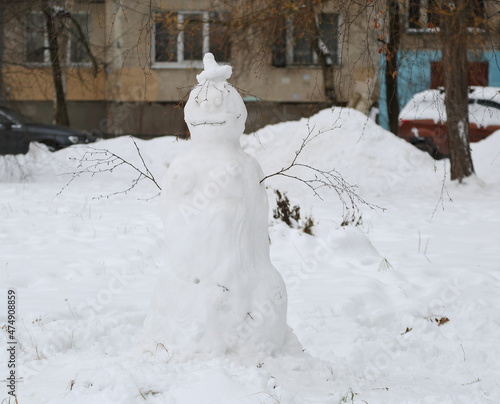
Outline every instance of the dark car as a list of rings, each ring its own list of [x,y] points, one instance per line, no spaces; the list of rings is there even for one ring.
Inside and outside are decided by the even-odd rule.
[[[446,123],[445,92],[441,89],[435,89],[415,94],[401,111],[399,117],[399,136],[413,144],[420,149],[428,152],[436,159],[444,158],[449,156],[449,148],[446,133],[447,127]],[[500,128],[500,88],[492,87],[470,87],[468,96],[469,114],[469,142],[477,142],[485,138]]]
[[[84,144],[93,142],[95,139],[85,133],[69,127],[56,125],[35,123],[32,119],[6,107],[0,107],[0,155],[11,154],[27,154],[30,142],[34,141],[42,143],[48,146],[49,150],[54,151],[76,144]]]

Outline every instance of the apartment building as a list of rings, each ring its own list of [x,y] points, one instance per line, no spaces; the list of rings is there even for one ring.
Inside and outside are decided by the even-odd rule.
[[[184,136],[188,130],[183,121],[182,105],[202,68],[202,58],[205,52],[211,51],[220,63],[233,65],[232,82],[242,93],[249,111],[247,133],[265,124],[301,118],[329,105],[348,105],[366,112],[372,103],[379,101],[381,124],[386,121],[384,67],[386,59],[383,49],[387,36],[387,1],[378,0],[351,2],[328,0],[303,2],[292,0],[52,0],[14,2],[0,1],[0,40],[2,101],[43,122],[50,122],[53,116],[55,92],[53,69],[43,5],[50,4],[59,16],[58,39],[61,76],[72,126],[108,136],[128,134],[150,136],[170,134]],[[402,106],[415,92],[442,85],[441,54],[439,48],[439,16],[432,12],[435,0],[402,0],[398,3],[401,21],[398,61],[399,100]],[[500,1],[474,0],[471,18],[471,41],[467,44],[472,84],[500,86]]]
[[[261,12],[255,12],[259,2],[202,0],[70,0],[52,3],[58,13],[66,13],[58,33],[59,57],[65,94],[72,126],[109,136],[127,134],[151,136],[168,134],[183,135],[187,132],[182,117],[182,104],[202,67],[203,53],[211,51],[219,62],[234,65],[232,83],[241,90],[250,113],[246,131],[253,130],[265,124],[307,115],[328,105],[352,105],[365,109],[377,96],[378,45],[375,35],[369,28],[376,9],[355,4],[345,7],[334,1],[324,1],[307,10],[310,19],[312,9],[319,32],[314,37],[306,31],[300,8],[291,10],[273,8],[274,1],[262,0]],[[2,1],[2,73],[3,101],[38,120],[49,122],[53,114],[54,86],[53,69],[46,23],[42,9],[43,2],[21,1],[13,5]],[[325,91],[325,71],[333,78]],[[92,57],[88,54],[82,35],[89,41]],[[245,29],[240,30],[232,24],[236,19]],[[266,28],[274,26],[271,36]]]

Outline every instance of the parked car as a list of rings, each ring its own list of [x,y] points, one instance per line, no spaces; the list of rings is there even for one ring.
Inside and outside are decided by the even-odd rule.
[[[428,90],[415,94],[401,111],[399,117],[399,136],[413,144],[420,149],[430,153],[436,159],[444,158],[449,156],[449,149],[446,134],[446,112],[444,99],[445,95],[444,88],[434,90]],[[485,138],[500,128],[500,88],[494,87],[469,87],[469,142],[476,142]]]
[[[5,154],[27,154],[29,147],[29,143],[33,141],[39,142],[45,144],[52,151],[58,150],[74,144],[84,144],[96,141],[92,137],[80,131],[64,126],[36,123],[30,118],[6,107],[0,107],[0,155]]]

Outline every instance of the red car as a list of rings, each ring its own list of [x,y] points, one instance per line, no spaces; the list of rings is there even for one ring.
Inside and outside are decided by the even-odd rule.
[[[449,153],[448,142],[446,136],[446,112],[444,100],[445,94],[443,89],[428,90],[415,94],[401,111],[399,117],[399,136],[413,144],[420,149],[427,152],[437,159],[448,157]],[[485,138],[500,128],[500,87],[469,87],[469,142],[476,142]]]

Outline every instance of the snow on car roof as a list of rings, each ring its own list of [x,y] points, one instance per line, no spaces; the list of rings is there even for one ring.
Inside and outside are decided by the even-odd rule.
[[[415,94],[400,112],[399,117],[400,120],[416,120],[431,119],[436,123],[441,122],[446,120],[446,114],[444,102],[444,92],[440,90],[434,89],[432,90],[426,90]]]
[[[446,121],[446,110],[444,101],[445,97],[445,92],[443,88],[438,89],[426,90],[415,94],[403,108],[400,113],[399,120],[419,120],[430,119],[437,123]],[[469,120],[476,123],[479,126],[500,125],[500,87],[486,87],[470,86],[469,91],[468,100],[483,100],[487,103],[472,103],[469,107]]]
[[[469,89],[469,99],[485,99],[495,101],[500,103],[500,87],[484,87],[471,86]]]

